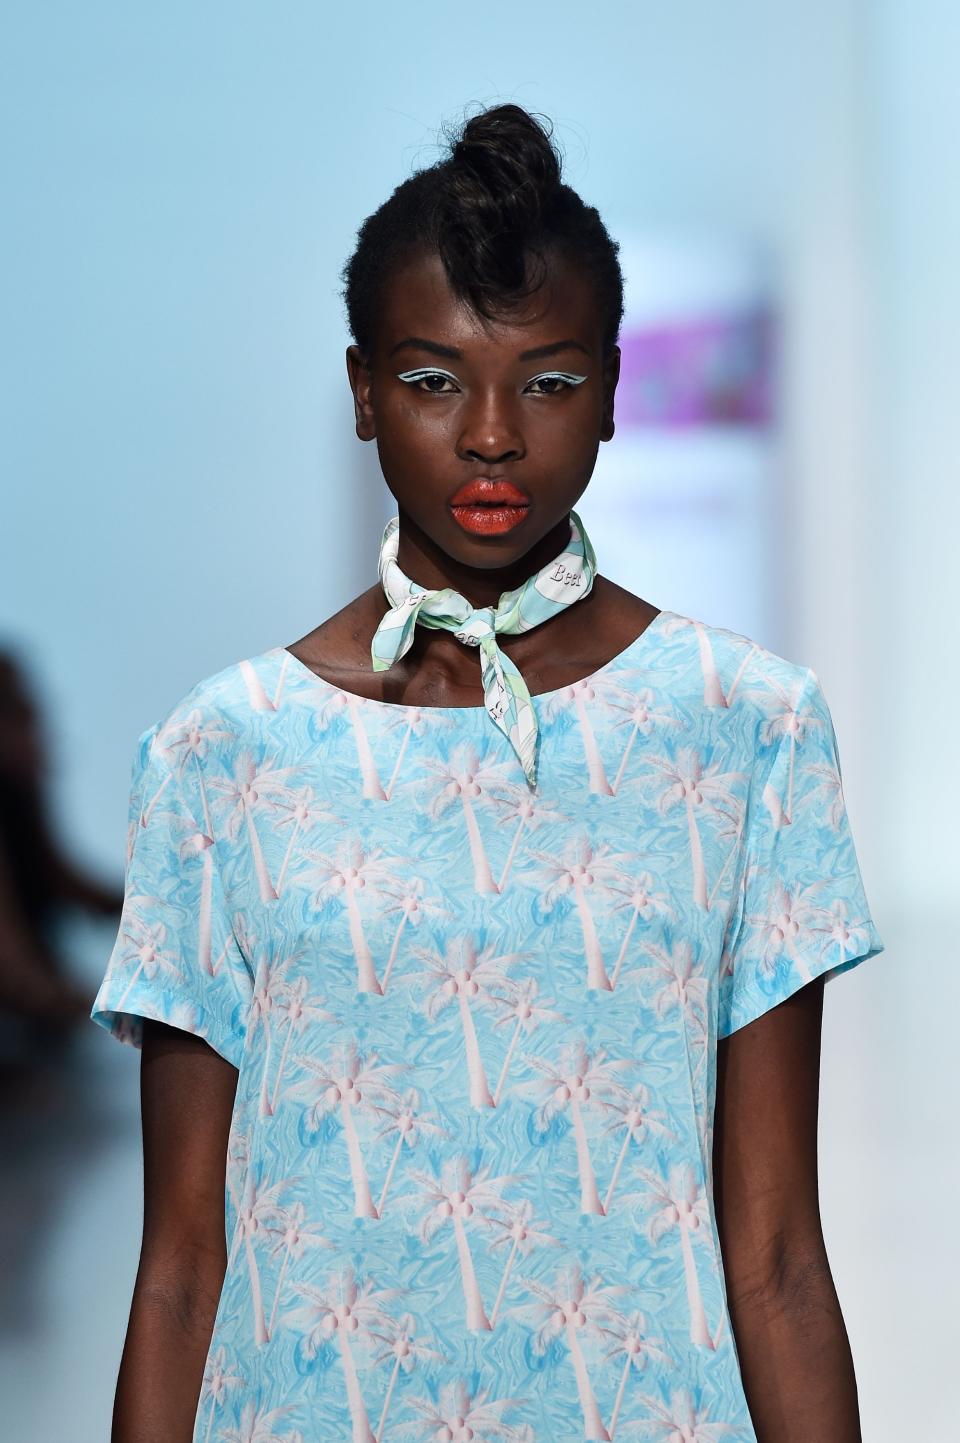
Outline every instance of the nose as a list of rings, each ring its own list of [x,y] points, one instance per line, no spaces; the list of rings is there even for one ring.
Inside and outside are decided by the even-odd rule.
[[[462,459],[488,465],[519,459],[525,454],[525,445],[515,411],[492,389],[484,395],[475,398],[462,416],[462,425],[457,441],[457,453]]]

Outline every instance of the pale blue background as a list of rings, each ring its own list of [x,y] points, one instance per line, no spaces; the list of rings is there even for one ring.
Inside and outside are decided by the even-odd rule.
[[[775,520],[756,564],[772,568],[778,600],[759,639],[819,672],[839,733],[846,796],[868,894],[888,952],[836,985],[825,1022],[820,1194],[828,1247],[856,1360],[866,1438],[885,1443],[948,1430],[953,1299],[941,1280],[957,1273],[954,1231],[917,1224],[925,1209],[940,1223],[957,1186],[952,1074],[957,996],[953,902],[957,870],[947,718],[957,713],[956,586],[960,205],[949,138],[960,120],[955,71],[960,19],[948,0],[809,0],[804,6],[751,1],[461,7],[370,4],[337,12],[318,3],[129,6],[92,2],[7,7],[0,35],[0,441],[4,482],[0,593],[4,634],[28,647],[51,715],[62,823],[77,848],[114,874],[119,867],[134,737],[201,674],[302,633],[369,583],[387,500],[373,450],[354,439],[338,275],[359,223],[415,165],[437,158],[440,121],[457,122],[467,104],[513,99],[555,119],[568,176],[612,227],[759,240],[778,258],[786,342]],[[69,1129],[4,1127],[4,1152],[20,1164],[4,1191],[4,1251],[24,1260],[4,1303],[0,1386],[11,1431],[81,1443],[104,1439],[137,1254],[140,1198],[135,1061],[91,1035],[90,1076]],[[721,556],[710,620],[738,625]],[[88,928],[79,948],[93,974],[105,960],[105,933]],[[684,556],[677,555],[675,588],[655,603],[685,610]]]

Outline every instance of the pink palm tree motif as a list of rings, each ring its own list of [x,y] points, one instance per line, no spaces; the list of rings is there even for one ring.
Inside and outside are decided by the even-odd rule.
[[[845,802],[840,774],[834,766],[821,763],[810,763],[804,769],[804,774],[812,779],[804,800],[815,805],[818,820],[836,830],[840,825],[845,814]],[[821,793],[824,801],[817,800]]]
[[[372,1052],[363,1057],[359,1053],[353,1040],[334,1046],[331,1061],[326,1061],[302,1053],[295,1060],[311,1075],[288,1088],[289,1095],[306,1099],[311,1105],[308,1114],[312,1125],[316,1127],[322,1118],[336,1111],[340,1116],[347,1148],[355,1201],[355,1216],[376,1219],[379,1215],[373,1201],[356,1126],[354,1113],[373,1113],[375,1108],[399,1103],[399,1095],[388,1080],[408,1067],[407,1063],[379,1063],[378,1053]]]
[[[356,747],[362,782],[362,797],[366,799],[386,801],[388,797],[382,785],[365,725],[365,715],[370,709],[369,699],[349,692],[340,692],[342,704],[348,715]]]
[[[389,1331],[395,1322],[383,1306],[401,1296],[402,1290],[395,1288],[376,1289],[369,1275],[360,1287],[351,1266],[329,1276],[325,1288],[301,1281],[291,1285],[304,1302],[286,1314],[283,1320],[299,1330],[307,1356],[315,1356],[321,1344],[334,1336],[338,1343],[345,1379],[348,1405],[351,1417],[353,1443],[376,1443],[362,1395],[353,1352],[354,1343],[374,1336],[372,1330]]]
[[[664,780],[657,801],[658,810],[664,815],[678,804],[685,808],[693,883],[693,899],[696,905],[708,910],[707,883],[702,843],[697,818],[698,811],[703,807],[708,815],[735,811],[738,802],[733,787],[748,780],[743,772],[720,772],[720,762],[713,762],[705,768],[696,748],[678,748],[676,760],[664,755],[648,757],[649,764],[661,773]]]
[[[573,710],[583,746],[590,791],[599,792],[605,797],[612,797],[614,790],[608,781],[588,709],[589,703],[600,700],[609,710],[612,698],[624,695],[621,685],[600,677],[584,677],[539,699],[537,708],[545,722],[556,722],[557,718]]]
[[[288,974],[290,969],[302,960],[306,949],[301,945],[297,950],[281,960],[276,960],[270,956],[271,947],[264,949],[257,965],[248,1013],[248,1029],[252,1034],[262,1027],[265,1040],[263,1052],[262,1075],[259,1103],[259,1110],[261,1117],[273,1113],[269,1091],[269,1080],[273,1034],[270,1021],[279,1012],[282,1021],[283,1002],[290,984]]]
[[[276,1239],[271,1249],[271,1256],[283,1256],[268,1325],[268,1335],[272,1337],[279,1302],[290,1257],[300,1261],[308,1249],[315,1248],[335,1249],[335,1244],[319,1233],[310,1231],[305,1225],[305,1206],[298,1200],[291,1209],[279,1210],[279,1224],[268,1229],[275,1234]]]
[[[734,687],[725,696],[714,659],[709,631],[702,621],[675,614],[664,622],[664,632],[668,636],[689,627],[693,628],[697,642],[703,682],[703,701],[705,706],[728,707],[733,693]],[[752,643],[738,671],[737,681],[754,651],[759,649]]]
[[[239,669],[246,688],[251,707],[256,711],[274,712],[278,710],[287,670],[292,656],[281,648],[285,652],[281,659],[281,664],[277,686],[273,699],[268,695],[260,674],[249,659],[242,660],[239,664]]]
[[[400,890],[396,892],[385,889],[391,900],[382,908],[380,915],[384,918],[398,915],[399,919],[382,981],[382,992],[386,992],[392,970],[396,961],[401,936],[405,926],[419,927],[428,917],[453,916],[449,909],[424,896],[425,882],[421,877],[413,877],[404,882]]]
[[[322,905],[330,896],[338,896],[347,913],[351,939],[358,973],[358,988],[361,992],[382,995],[382,988],[377,976],[373,957],[366,939],[359,903],[359,893],[378,897],[402,886],[399,874],[395,869],[404,866],[401,858],[385,857],[380,846],[367,853],[358,837],[350,837],[340,843],[334,856],[318,851],[304,852],[302,868],[295,879],[305,884],[314,892],[317,905]]]
[[[529,848],[530,860],[529,873],[543,888],[541,903],[551,909],[564,894],[572,894],[582,931],[587,965],[586,987],[612,991],[612,985],[606,972],[589,898],[590,892],[602,898],[615,895],[618,883],[622,880],[622,867],[627,861],[625,854],[613,854],[606,842],[595,848],[585,833],[578,838],[568,839],[560,856],[539,849]]]
[[[650,1090],[643,1082],[637,1082],[627,1100],[613,1100],[609,1106],[610,1115],[603,1131],[611,1133],[623,1131],[623,1140],[603,1204],[603,1212],[609,1216],[611,1202],[629,1146],[633,1142],[642,1147],[648,1134],[652,1133],[658,1137],[676,1139],[676,1134],[663,1123],[664,1112],[650,1108]]]
[[[168,770],[163,775],[163,779],[146,806],[141,808],[139,824],[143,829],[147,827],[160,798],[173,779],[173,772]]]
[[[682,1027],[686,1028],[697,1013],[704,1014],[710,984],[703,968],[694,958],[693,944],[687,939],[681,939],[674,942],[669,950],[657,943],[650,941],[642,942],[642,950],[653,958],[653,966],[631,969],[630,980],[650,976],[658,985],[654,997],[654,1008],[658,1019],[664,1019],[675,1007],[679,1012]]]
[[[198,1005],[187,999],[181,998],[170,1005],[165,1018],[169,1025],[204,1037],[208,1029],[201,1011]]]
[[[638,735],[648,736],[655,726],[681,728],[683,723],[668,711],[655,709],[656,695],[648,686],[636,690],[628,691],[622,701],[615,699],[612,704],[612,711],[624,713],[614,723],[615,728],[629,727],[629,733],[612,787],[612,792],[617,793],[632,750]]]
[[[446,1008],[455,1003],[462,1029],[469,1080],[470,1102],[473,1107],[494,1107],[495,1101],[489,1090],[473,1019],[472,1007],[492,1007],[494,1003],[493,989],[509,990],[510,982],[505,969],[525,954],[511,953],[495,955],[493,947],[488,945],[478,954],[474,940],[470,935],[448,938],[443,956],[434,950],[414,945],[409,951],[423,962],[431,984],[425,1000],[425,1013],[432,1022]]]
[[[154,904],[155,899],[145,896],[131,895],[124,904],[124,921],[121,925],[121,935],[128,945],[121,954],[122,963],[137,962],[128,984],[116,1005],[116,1013],[122,1013],[127,999],[141,974],[150,981],[158,977],[168,979],[179,978],[183,973],[174,958],[163,951],[167,938],[167,928],[162,922],[148,923],[143,912]]]
[[[724,693],[713,655],[712,647],[708,630],[701,621],[693,619],[681,623],[693,626],[698,646],[701,668],[704,684],[703,700],[705,706],[728,707],[728,700]],[[667,622],[668,635],[671,630],[679,629],[676,622]]]
[[[428,1360],[445,1361],[444,1356],[419,1339],[415,1332],[415,1320],[410,1313],[404,1313],[392,1327],[390,1333],[379,1333],[372,1326],[369,1330],[370,1336],[383,1344],[381,1350],[373,1355],[372,1361],[375,1366],[392,1362],[392,1368],[376,1434],[376,1443],[381,1443],[391,1400],[400,1369],[409,1376],[417,1363]]]
[[[251,1302],[254,1316],[254,1336],[257,1346],[266,1343],[269,1337],[264,1309],[261,1281],[255,1245],[265,1235],[269,1234],[274,1224],[283,1221],[284,1211],[278,1200],[281,1192],[287,1187],[301,1180],[298,1176],[285,1178],[264,1188],[254,1180],[252,1170],[248,1169],[245,1181],[244,1197],[238,1209],[234,1244],[231,1249],[231,1259],[237,1242],[243,1242],[250,1279]]]
[[[508,1282],[517,1254],[526,1257],[538,1246],[561,1246],[560,1241],[542,1229],[533,1219],[533,1205],[527,1198],[517,1205],[511,1206],[504,1216],[491,1218],[489,1224],[495,1236],[489,1246],[490,1252],[509,1247],[509,1252],[490,1319],[491,1327],[495,1326]]]
[[[388,1192],[402,1147],[413,1149],[424,1135],[449,1136],[447,1130],[435,1120],[435,1114],[423,1114],[418,1111],[420,1096],[416,1088],[408,1088],[397,1106],[377,1106],[372,1110],[383,1120],[377,1134],[378,1138],[386,1138],[395,1133],[396,1140],[377,1207],[378,1216],[382,1218]]]
[[[522,836],[525,831],[535,830],[546,824],[565,820],[564,814],[549,801],[540,797],[526,788],[522,789],[511,782],[504,797],[494,800],[500,814],[497,820],[497,826],[515,825],[509,851],[496,889],[502,894]]]
[[[277,896],[281,895],[294,844],[299,836],[311,826],[320,822],[341,823],[345,820],[337,816],[316,800],[314,789],[306,783],[296,794],[291,803],[281,803],[282,810],[286,813],[275,825],[278,832],[285,827],[290,827],[289,839],[276,885]]]
[[[616,913],[625,910],[629,912],[629,921],[611,978],[611,988],[615,989],[638,917],[646,921],[657,915],[672,917],[674,913],[666,893],[656,890],[656,878],[648,870],[642,870],[634,876],[624,876],[622,887],[618,886],[619,899],[613,903],[612,911]]]
[[[239,1114],[235,1114],[235,1119],[228,1137],[227,1155],[225,1165],[225,1178],[226,1190],[233,1207],[235,1224],[233,1232],[229,1264],[232,1264],[239,1238],[239,1230],[236,1224],[239,1217],[241,1194],[245,1186],[245,1179],[250,1157],[249,1134],[239,1129],[238,1118]]]
[[[868,944],[868,919],[862,918],[852,922],[849,917],[847,905],[843,899],[836,898],[827,912],[823,913],[823,923],[810,929],[824,938],[819,952],[822,957],[827,957],[832,946],[837,947],[836,960],[841,963]]]
[[[212,900],[213,888],[213,838],[197,830],[180,847],[180,858],[198,854],[201,859],[201,887],[197,918],[198,934],[198,966],[209,975],[214,975],[214,966],[212,956],[212,938],[213,916]]]
[[[507,1174],[491,1178],[489,1166],[484,1166],[474,1175],[466,1157],[461,1156],[444,1160],[440,1179],[412,1167],[409,1171],[410,1178],[421,1186],[418,1193],[403,1195],[404,1206],[419,1205],[422,1211],[417,1233],[421,1242],[428,1243],[437,1231],[449,1222],[454,1231],[465,1303],[466,1326],[469,1331],[490,1330],[492,1326],[484,1308],[467,1235],[467,1223],[488,1223],[490,1215],[503,1211],[507,1206],[500,1194],[508,1184],[519,1180],[518,1175]]]
[[[759,944],[759,964],[761,972],[769,978],[775,971],[780,957],[785,955],[796,968],[804,983],[813,979],[807,959],[807,942],[815,939],[825,926],[832,929],[833,917],[816,899],[826,885],[826,879],[819,878],[808,885],[792,889],[778,882],[771,892],[767,912],[758,914],[747,914],[745,921],[755,934]]]
[[[291,1410],[296,1404],[287,1404],[271,1409],[261,1407],[252,1401],[245,1405],[239,1429],[229,1428],[221,1434],[222,1443],[302,1443],[302,1436],[298,1430],[291,1434],[287,1433],[282,1434],[276,1431],[277,1420],[282,1414]]]
[[[710,1333],[702,1300],[692,1241],[693,1235],[710,1236],[708,1202],[703,1189],[699,1187],[693,1167],[690,1163],[680,1163],[670,1168],[668,1181],[640,1166],[635,1168],[636,1175],[647,1183],[649,1191],[631,1194],[627,1200],[632,1203],[641,1202],[649,1211],[647,1234],[654,1245],[675,1228],[679,1231],[690,1322],[690,1337],[694,1344],[714,1351],[716,1344]]]
[[[743,653],[741,661],[734,678],[726,693],[726,701],[728,707],[732,705],[734,697],[744,673],[754,657],[760,654],[761,648],[756,642],[751,641],[741,648]]]
[[[212,959],[213,893],[213,875],[214,863],[212,849],[214,841],[211,828],[210,832],[204,832],[189,813],[183,810],[159,813],[166,818],[172,834],[179,834],[181,838],[178,848],[179,859],[186,860],[195,856],[200,856],[201,874],[200,896],[197,911],[197,961],[202,971],[211,976],[216,974]]]
[[[483,894],[496,894],[498,890],[485,850],[476,814],[477,808],[494,806],[496,799],[494,789],[499,786],[501,790],[508,781],[514,766],[512,761],[489,763],[480,760],[476,747],[469,743],[461,743],[453,747],[448,761],[424,755],[418,761],[433,774],[435,779],[427,784],[427,811],[432,820],[438,819],[452,805],[462,806],[473,867],[475,890]]]
[[[566,712],[573,711],[577,721],[586,760],[590,792],[612,796],[615,792],[607,777],[588,709],[590,703],[598,703],[605,712],[610,714],[616,704],[625,705],[630,697],[630,693],[620,680],[612,674],[584,678],[544,697],[540,707],[545,721],[552,721]]]
[[[589,1149],[583,1109],[610,1111],[616,1102],[627,1103],[631,1094],[616,1075],[635,1065],[634,1059],[608,1058],[605,1049],[599,1049],[591,1056],[583,1040],[563,1044],[558,1063],[530,1054],[524,1054],[523,1060],[541,1076],[515,1085],[517,1093],[540,1095],[543,1099],[536,1113],[536,1121],[540,1131],[546,1131],[557,1114],[569,1109],[575,1138],[580,1186],[580,1212],[588,1214],[604,1215]]]
[[[604,1426],[589,1377],[581,1339],[614,1336],[626,1326],[626,1319],[613,1304],[612,1299],[630,1290],[627,1284],[605,1285],[598,1273],[585,1282],[579,1264],[574,1263],[561,1270],[552,1287],[536,1279],[525,1277],[518,1280],[536,1301],[511,1306],[507,1313],[536,1327],[533,1343],[535,1353],[542,1356],[551,1340],[560,1336],[565,1337],[573,1366],[583,1418],[584,1438],[588,1440],[609,1440],[609,1434]]]
[[[708,896],[707,910],[712,911],[732,863],[740,856],[741,843],[746,815],[746,803],[738,798],[732,810],[720,807],[717,811],[717,820],[715,830],[715,838],[718,844],[727,843],[723,864],[718,872]]]
[[[209,788],[220,794],[221,803],[227,814],[227,833],[231,840],[236,840],[241,830],[245,827],[257,877],[260,899],[264,903],[275,901],[278,897],[269,875],[256,826],[256,812],[268,809],[275,810],[283,803],[290,803],[293,794],[286,780],[296,769],[291,766],[280,768],[267,759],[259,767],[250,751],[244,751],[238,757],[232,777],[215,777],[210,779]]]
[[[653,1417],[626,1422],[622,1429],[622,1436],[631,1438],[660,1439],[664,1443],[672,1443],[679,1438],[684,1443],[719,1443],[723,1436],[739,1430],[734,1425],[723,1422],[711,1422],[705,1407],[696,1405],[689,1389],[679,1389],[672,1393],[670,1407],[664,1406],[656,1396],[643,1395],[639,1400],[640,1405]]]
[[[346,715],[349,720],[357,750],[358,762],[361,771],[362,795],[366,799],[385,800],[386,795],[380,781],[364,722],[364,714],[370,704],[368,699],[343,691],[332,683],[324,682],[325,689],[317,696],[312,690],[307,696],[312,721],[322,730],[330,729],[336,719]]]
[[[210,1407],[205,1438],[208,1443],[211,1437],[215,1412],[223,1403],[230,1389],[244,1385],[247,1380],[239,1374],[232,1374],[227,1371],[227,1353],[224,1347],[220,1345],[215,1352],[208,1355],[205,1365],[201,1393],[201,1406],[209,1397]]]
[[[449,730],[453,722],[447,715],[435,708],[422,708],[415,706],[408,706],[402,712],[391,714],[387,721],[387,730],[399,727],[403,729],[403,737],[390,779],[385,791],[386,800],[391,800],[411,735],[420,736],[431,730]]]
[[[686,1040],[686,1045],[689,1056],[688,1062],[691,1092],[694,1098],[695,1119],[702,1155],[708,1155],[710,1148],[709,1130],[712,1122],[706,1108],[703,1081],[710,1053],[710,1032],[706,1008],[692,1012],[690,1016]]]
[[[162,742],[163,749],[167,754],[176,757],[181,777],[192,762],[196,773],[203,811],[203,832],[213,840],[213,829],[203,772],[199,759],[206,753],[209,743],[229,740],[233,734],[228,729],[216,726],[212,722],[204,723],[204,713],[199,709],[192,709],[177,726],[172,736]]]
[[[137,816],[131,816],[128,822],[126,833],[124,859],[125,867],[129,869],[142,819],[142,812],[138,810]]]
[[[306,975],[301,975],[287,986],[277,1004],[282,1014],[278,1026],[286,1024],[286,1033],[272,1095],[267,1105],[266,1114],[271,1116],[275,1113],[279,1097],[290,1044],[294,1036],[301,1034],[307,1025],[317,1021],[337,1022],[343,1020],[336,1014],[328,1011],[321,1006],[322,998],[312,999],[309,992],[310,980]],[[266,1077],[267,1068],[265,1063],[264,1072]]]
[[[792,818],[795,759],[797,749],[804,741],[809,729],[824,726],[824,718],[816,715],[812,707],[802,710],[798,707],[807,683],[801,678],[791,693],[774,682],[768,682],[766,691],[752,693],[762,702],[769,704],[772,689],[779,699],[780,709],[765,720],[760,729],[760,738],[764,745],[779,737],[788,737],[790,749],[786,795],[781,799],[768,782],[764,790],[764,799],[776,825],[787,825]]]
[[[512,1028],[510,1041],[493,1097],[493,1106],[498,1106],[517,1044],[521,1034],[531,1035],[543,1021],[567,1021],[563,1013],[537,1003],[539,985],[535,977],[528,977],[517,983],[513,983],[507,997],[494,997],[491,993],[491,999],[500,1013],[493,1025],[494,1030],[508,1026]]]
[[[438,1402],[424,1397],[406,1398],[406,1406],[420,1415],[420,1437],[424,1440],[448,1440],[452,1443],[464,1443],[466,1439],[476,1443],[534,1443],[533,1430],[526,1424],[516,1429],[504,1422],[504,1413],[528,1401],[522,1398],[490,1399],[488,1388],[471,1395],[463,1379],[442,1385]]]
[[[624,1330],[616,1332],[616,1336],[604,1354],[605,1360],[612,1361],[623,1357],[623,1366],[620,1381],[608,1428],[610,1440],[614,1439],[625,1390],[631,1371],[642,1372],[651,1359],[664,1366],[670,1365],[670,1356],[658,1346],[663,1340],[649,1336],[647,1316],[640,1310],[636,1310],[627,1318]]]

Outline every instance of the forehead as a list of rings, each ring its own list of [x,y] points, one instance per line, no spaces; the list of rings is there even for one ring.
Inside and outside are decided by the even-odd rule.
[[[545,282],[532,296],[497,320],[485,320],[452,291],[439,253],[420,253],[396,266],[382,289],[377,327],[379,347],[384,354],[407,336],[425,337],[463,350],[466,355],[504,351],[512,355],[520,350],[564,338],[573,338],[599,353],[603,328],[593,283],[583,270],[557,252],[549,254]]]

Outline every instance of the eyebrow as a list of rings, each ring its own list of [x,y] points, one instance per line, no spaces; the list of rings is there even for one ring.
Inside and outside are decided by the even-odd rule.
[[[397,343],[388,353],[388,359],[402,349],[419,349],[440,357],[458,360],[463,359],[463,351],[424,338],[411,336]],[[588,348],[574,339],[566,339],[521,352],[517,358],[521,361],[537,360],[550,357],[564,350],[575,349],[589,356],[590,352]]]

